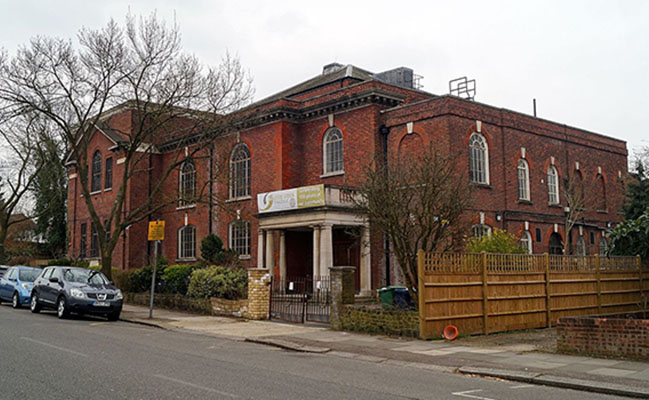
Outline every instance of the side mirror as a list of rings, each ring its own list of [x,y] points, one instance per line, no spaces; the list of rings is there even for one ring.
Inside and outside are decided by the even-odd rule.
[[[50,277],[49,280],[50,282],[55,283],[59,283],[59,281],[58,277]]]
[[[15,281],[18,279],[14,277],[9,277],[8,280],[11,281]]]

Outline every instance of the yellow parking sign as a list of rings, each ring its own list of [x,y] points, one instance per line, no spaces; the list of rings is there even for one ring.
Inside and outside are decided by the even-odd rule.
[[[164,240],[164,235],[165,221],[149,221],[148,238],[149,241],[157,241]]]

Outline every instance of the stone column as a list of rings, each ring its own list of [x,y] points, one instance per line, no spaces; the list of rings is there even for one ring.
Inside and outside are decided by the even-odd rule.
[[[263,268],[264,266],[264,237],[265,231],[259,227],[258,232],[258,236],[257,257],[257,267],[259,268]]]
[[[361,295],[368,296],[371,292],[371,257],[370,234],[368,225],[361,227],[360,260],[360,285]]]
[[[331,293],[330,323],[332,329],[343,329],[342,316],[345,310],[345,305],[354,304],[355,296],[355,267],[349,266],[330,267]]]
[[[324,224],[321,226],[320,243],[320,273],[324,276],[329,275],[329,270],[333,265],[333,251],[332,228],[332,224]]]
[[[280,230],[279,235],[279,269],[279,273],[282,278],[286,276],[286,253],[285,234],[285,230]]]
[[[251,319],[262,320],[269,318],[270,302],[270,291],[271,275],[269,270],[264,268],[250,268],[248,271],[248,310],[246,316]]]
[[[313,232],[313,271],[312,275],[315,277],[320,276],[320,227],[316,225],[317,226],[312,226]]]
[[[266,245],[265,258],[266,262],[264,267],[268,269],[272,272],[274,271],[274,252],[273,231],[269,229],[266,233]]]

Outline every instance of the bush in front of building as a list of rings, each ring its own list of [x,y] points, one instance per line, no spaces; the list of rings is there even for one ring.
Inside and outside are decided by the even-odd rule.
[[[177,294],[186,295],[191,277],[193,271],[202,267],[195,265],[172,265],[165,268],[164,272],[161,274],[164,287],[166,292],[172,294]]]
[[[205,298],[216,297],[224,299],[235,300],[246,298],[247,294],[248,274],[246,269],[240,268],[231,268],[220,266],[210,266],[202,269],[197,269],[192,272],[187,293],[190,297],[199,298]]]
[[[482,253],[480,252],[503,254],[527,254],[528,250],[522,246],[520,241],[512,234],[504,230],[494,229],[494,231],[489,235],[473,238],[469,240],[466,246],[466,251],[472,253]]]

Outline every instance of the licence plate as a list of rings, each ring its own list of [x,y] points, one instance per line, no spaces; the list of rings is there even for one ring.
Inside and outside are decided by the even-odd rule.
[[[94,306],[99,307],[107,307],[111,305],[107,302],[96,302],[95,301]]]

